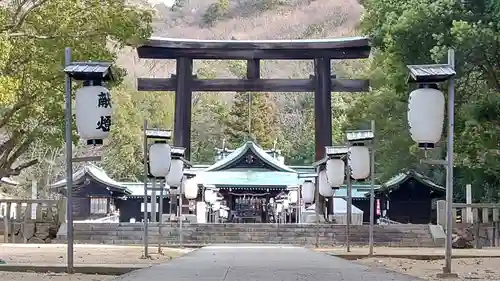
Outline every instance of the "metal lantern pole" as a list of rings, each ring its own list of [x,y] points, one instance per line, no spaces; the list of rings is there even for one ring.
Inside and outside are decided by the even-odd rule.
[[[73,248],[74,241],[73,232],[73,197],[72,199],[73,183],[72,158],[72,111],[71,88],[71,79],[68,73],[65,76],[65,135],[66,153],[65,157],[66,167],[66,178],[67,200],[67,273],[71,275],[74,271]],[[71,50],[69,47],[65,49],[65,65],[68,66],[71,62]]]
[[[452,268],[452,236],[453,218],[452,214],[453,194],[453,167],[454,129],[454,103],[455,95],[454,76],[456,75],[455,68],[455,62],[454,49],[448,50],[448,65],[439,64],[435,65],[410,65],[406,66],[410,69],[410,75],[408,79],[409,83],[425,84],[432,83],[440,83],[446,80],[449,82],[448,91],[448,100],[447,107],[448,115],[447,150],[447,155],[445,160],[427,159],[423,159],[419,162],[434,165],[442,165],[446,166],[446,232],[445,255],[445,265],[442,273],[438,274],[438,277],[457,277],[458,275],[451,272]],[[420,71],[423,67],[427,71]]]
[[[148,258],[149,257],[148,250],[148,212],[147,208],[148,200],[147,196],[148,172],[148,166],[147,161],[148,157],[148,153],[147,149],[148,147],[147,132],[148,122],[145,118],[143,128],[144,140],[143,145],[143,149],[144,177],[144,203],[143,201],[144,207],[143,215],[144,217],[144,239],[143,237],[144,245],[144,258]]]
[[[350,156],[350,144],[348,141],[347,146],[347,154],[346,161],[347,165],[346,169],[347,187],[347,205],[346,232],[346,248],[347,252],[350,252],[350,229],[352,213],[352,184],[351,179]]]
[[[164,179],[160,181],[160,185],[159,208],[158,212],[159,214],[159,218],[158,223],[159,221],[158,228],[158,233],[159,237],[158,242],[158,253],[160,254],[162,253],[161,244],[163,239],[162,234],[162,225],[163,219],[162,221],[163,211],[164,189],[165,189],[165,181]]]
[[[452,76],[449,80],[448,95],[448,131],[447,154],[447,164],[446,162],[447,169],[446,192],[446,235],[445,266],[443,269],[443,273],[447,274],[451,274],[452,264],[452,229],[453,225],[452,218],[453,188],[453,157],[454,135],[454,100],[455,96],[454,89],[454,79]],[[448,52],[448,64],[454,68],[455,66],[454,50],[450,49]]]
[[[373,234],[374,230],[374,218],[375,214],[374,205],[375,198],[374,194],[375,180],[375,140],[374,142],[375,136],[375,122],[373,119],[371,122],[371,130],[373,134],[374,138],[372,139],[371,148],[371,158],[370,162],[371,168],[371,176],[370,199],[370,215],[369,238],[369,254],[371,257],[374,253],[374,238]]]
[[[181,184],[178,188],[179,192],[179,247],[183,247],[183,200],[182,196],[183,198],[182,182]]]

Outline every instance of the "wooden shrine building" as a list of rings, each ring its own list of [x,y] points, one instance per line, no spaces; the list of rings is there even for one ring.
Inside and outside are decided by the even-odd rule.
[[[103,218],[112,215],[117,211],[120,200],[124,200],[127,196],[132,194],[128,188],[122,184],[112,179],[106,174],[104,170],[92,164],[86,164],[75,172],[73,175],[74,188],[72,193],[73,197],[73,216],[75,220],[82,220]],[[51,185],[52,190],[61,194],[66,194],[66,179],[63,179]]]
[[[375,192],[375,198],[380,200],[381,212],[383,216],[391,220],[402,223],[423,224],[436,223],[437,217],[436,207],[437,201],[445,198],[446,188],[436,184],[422,174],[413,171],[409,171],[395,176],[380,186]]]
[[[200,186],[212,188],[216,189],[223,198],[223,204],[229,208],[230,212],[230,220],[236,222],[270,222],[271,208],[270,202],[276,198],[281,193],[287,192],[289,187],[298,187],[304,180],[298,178],[298,172],[284,164],[281,160],[280,155],[273,155],[263,149],[253,142],[249,141],[242,146],[231,152],[212,165],[204,169],[195,171],[197,181]]]

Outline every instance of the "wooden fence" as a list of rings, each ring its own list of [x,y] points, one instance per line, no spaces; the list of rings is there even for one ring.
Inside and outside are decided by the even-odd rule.
[[[474,235],[476,248],[480,248],[482,246],[487,246],[500,247],[500,204],[490,203],[472,203],[468,204],[464,203],[453,203],[452,205],[453,227],[457,229],[470,229]],[[438,220],[438,225],[441,225],[446,230],[446,203],[443,199],[437,202]]]
[[[29,238],[25,235],[27,226],[39,223],[51,224],[56,226],[65,221],[66,217],[66,211],[65,200],[31,199],[0,199],[0,217],[3,217],[3,243],[9,243],[9,236],[11,238],[10,242],[20,242],[15,240],[15,231],[17,228],[22,235],[23,243],[27,243]]]

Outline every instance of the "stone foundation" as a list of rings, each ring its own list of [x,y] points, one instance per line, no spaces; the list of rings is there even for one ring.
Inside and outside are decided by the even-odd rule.
[[[346,225],[284,224],[183,224],[183,245],[189,245],[198,246],[212,244],[235,243],[281,244],[327,247],[341,246],[345,244],[346,238]],[[143,225],[139,223],[132,224],[128,223],[77,223],[74,227],[74,234],[75,242],[80,243],[105,244],[143,244]],[[374,241],[376,246],[409,247],[437,247],[430,232],[429,225],[401,225],[374,226]],[[179,228],[177,224],[165,224],[161,226],[162,237],[160,238],[158,224],[149,224],[148,239],[151,244],[155,244],[161,239],[163,245],[179,245]],[[350,229],[350,245],[368,245],[369,237],[369,225],[353,225]],[[65,225],[62,225],[58,235],[58,240],[66,241]]]
[[[54,223],[41,222],[39,223],[36,222],[26,223],[27,224],[15,223],[13,225],[13,229],[9,235],[9,242],[19,243],[23,243],[26,237],[27,243],[50,243],[56,238],[58,226]],[[4,229],[3,224],[0,228],[0,232],[4,234]]]

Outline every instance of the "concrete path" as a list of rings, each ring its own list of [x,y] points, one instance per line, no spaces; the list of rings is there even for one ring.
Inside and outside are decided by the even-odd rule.
[[[294,281],[298,280],[305,281],[329,280],[342,281],[387,281],[391,280],[406,281],[416,281],[421,279],[387,271],[368,267],[335,257],[300,247],[283,246],[220,245],[222,246],[209,246],[192,252],[164,264],[157,265],[147,269],[138,270],[118,277],[116,281],[166,280],[171,281]]]

